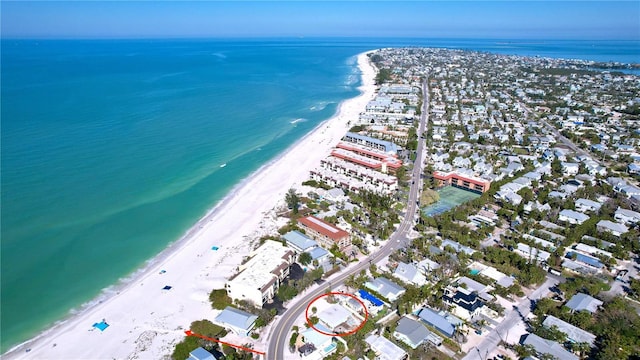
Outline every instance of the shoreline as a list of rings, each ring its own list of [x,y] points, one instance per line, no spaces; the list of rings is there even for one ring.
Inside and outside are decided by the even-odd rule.
[[[275,208],[284,201],[284,195],[290,187],[299,189],[313,167],[317,166],[349,128],[348,121],[355,120],[375,92],[375,69],[366,56],[371,50],[356,55],[361,81],[358,96],[341,101],[335,114],[321,123],[275,158],[260,167],[237,184],[181,237],[116,284],[106,288],[96,297],[34,337],[11,348],[1,356],[8,359],[15,358],[157,358],[169,355],[192,321],[214,317],[208,299],[209,291],[222,287],[251,249],[253,244],[261,235],[271,233],[279,227],[274,218]],[[104,318],[110,326],[102,332],[90,326]],[[161,290],[163,284],[174,286],[170,291]],[[212,251],[210,246],[218,246],[220,250]]]

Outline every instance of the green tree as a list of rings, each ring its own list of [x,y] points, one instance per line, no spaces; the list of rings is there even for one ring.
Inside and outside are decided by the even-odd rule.
[[[289,348],[291,352],[294,352],[297,339],[299,334],[297,332],[293,332],[290,338],[289,343]]]
[[[560,160],[556,157],[552,160],[551,166],[552,173],[555,179],[562,176],[562,166]]]
[[[214,324],[210,321],[205,319],[204,320],[200,320],[192,322],[190,329],[194,333],[199,334],[208,337],[212,338],[216,338],[225,336],[227,332],[223,327]]]
[[[285,201],[288,207],[288,208],[292,209],[294,214],[297,214],[299,209],[300,198],[298,193],[297,193],[295,189],[291,188],[290,188],[286,194],[285,197]]]
[[[385,82],[391,79],[391,74],[392,76],[391,70],[387,68],[380,68],[376,76],[375,81],[377,85],[383,84]]]
[[[190,352],[194,350],[200,346],[200,342],[198,338],[191,336],[187,336],[184,340],[177,344],[176,345],[173,352],[171,356],[173,360],[182,360],[186,359],[190,357]]]
[[[312,256],[308,252],[304,252],[300,254],[298,259],[299,263],[303,265],[307,265],[313,261]]]
[[[227,294],[226,289],[215,289],[210,293],[209,298],[213,309],[222,310],[228,306],[232,305],[232,300]]]

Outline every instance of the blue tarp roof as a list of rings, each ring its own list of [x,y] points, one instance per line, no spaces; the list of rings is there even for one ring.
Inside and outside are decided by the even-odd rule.
[[[584,254],[579,253],[571,251],[566,254],[566,257],[571,259],[575,253],[576,257],[576,260],[590,265],[597,268],[601,268],[605,266],[600,262],[600,260],[599,259],[584,255]]]
[[[93,326],[94,327],[100,330],[100,331],[104,331],[109,325],[103,320],[102,322],[98,323],[94,323]]]
[[[366,300],[370,302],[375,306],[382,306],[384,303],[373,295],[364,290],[360,289],[359,291],[359,295],[361,298]]]

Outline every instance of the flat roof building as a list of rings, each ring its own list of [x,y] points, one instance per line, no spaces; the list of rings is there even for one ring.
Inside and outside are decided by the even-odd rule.
[[[457,172],[453,171],[446,173],[438,171],[433,172],[433,176],[438,182],[439,186],[446,185],[450,185],[467,190],[478,193],[483,193],[489,190],[491,183],[490,181],[477,177],[468,175],[464,175]]]
[[[343,138],[343,140],[349,142],[362,145],[376,149],[384,152],[393,154],[397,154],[398,149],[397,145],[391,142],[358,134],[357,133],[347,132]]]
[[[294,262],[295,256],[294,251],[284,246],[279,242],[267,240],[264,244],[252,252],[250,260],[244,264],[240,266],[240,272],[228,281],[225,286],[228,296],[235,300],[246,300],[260,307],[272,300],[275,295],[280,284],[289,274],[289,266]]]
[[[376,359],[381,360],[402,360],[407,359],[408,355],[404,350],[393,343],[387,339],[381,336],[377,335],[369,335],[365,340],[369,345],[371,349],[376,355]]]
[[[333,225],[314,216],[308,216],[298,219],[299,226],[305,231],[307,235],[316,240],[320,245],[326,249],[330,249],[335,243],[341,251],[351,246],[351,239],[349,233]]]

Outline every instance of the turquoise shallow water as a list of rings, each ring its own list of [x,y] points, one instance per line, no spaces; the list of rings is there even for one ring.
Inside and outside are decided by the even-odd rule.
[[[2,39],[1,88],[1,294],[2,312],[0,352],[25,340],[97,297],[104,289],[125,278],[179,237],[245,177],[273,158],[334,113],[340,101],[355,96],[359,80],[354,55],[366,50],[391,46],[427,46],[461,48],[517,54],[583,58],[599,60],[638,61],[638,42],[611,43],[559,42],[526,43],[489,40],[408,39],[218,40],[153,40],[47,41]]]
[[[239,182],[333,114],[339,101],[355,96],[359,80],[353,48],[297,47],[274,44],[203,42],[20,41],[3,43],[2,76],[2,351],[98,295],[100,291],[122,279],[178,238]]]

